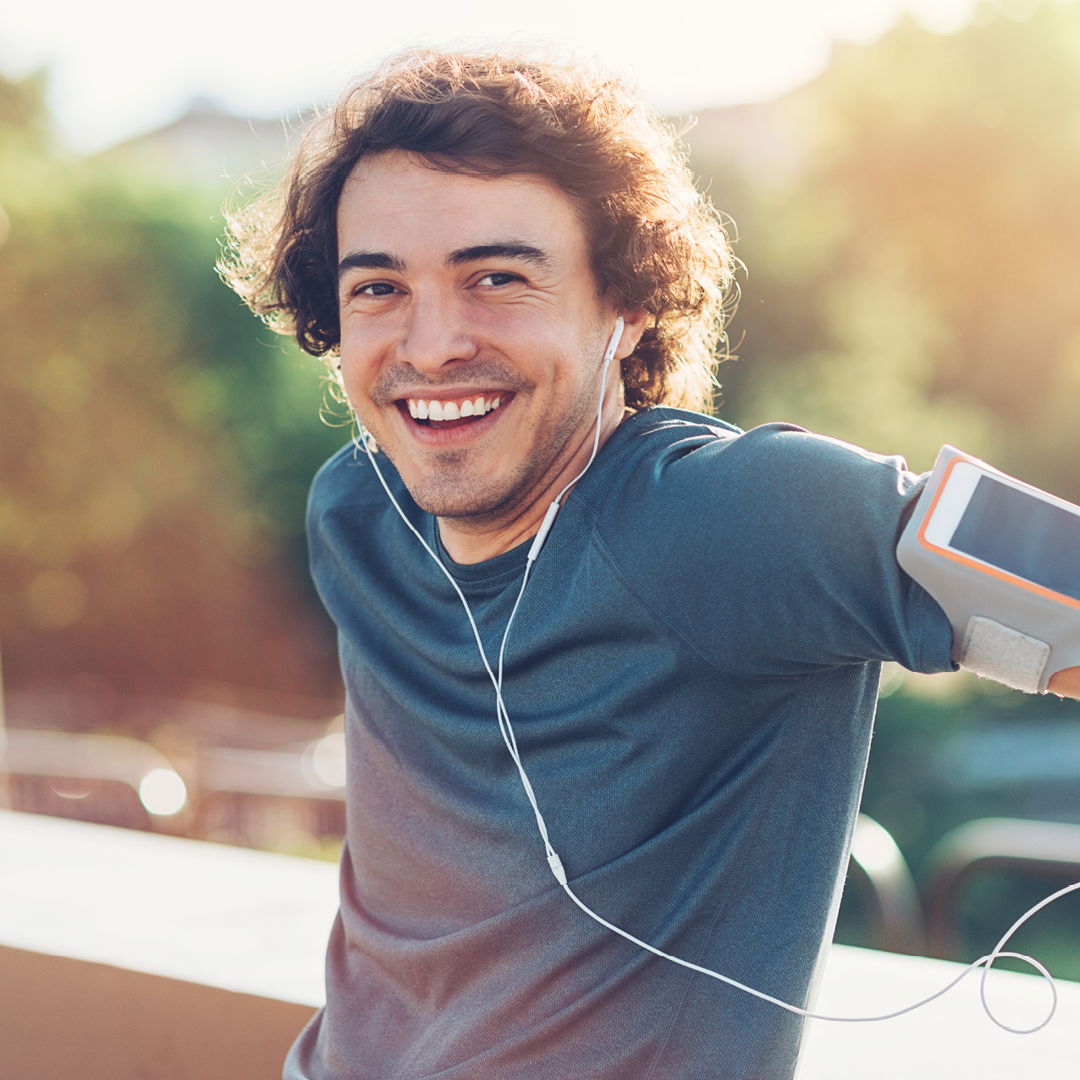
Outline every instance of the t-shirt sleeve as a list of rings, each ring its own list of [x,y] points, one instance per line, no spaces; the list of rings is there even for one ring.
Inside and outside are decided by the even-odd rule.
[[[676,443],[616,497],[616,516],[629,515],[630,523],[611,544],[613,556],[643,600],[685,641],[722,670],[741,677],[796,676],[836,665],[890,659],[915,672],[951,671],[951,625],[937,603],[901,569],[895,558],[896,544],[926,478],[910,474],[901,458],[880,456],[788,425],[766,425],[735,437],[716,437],[686,447]]]

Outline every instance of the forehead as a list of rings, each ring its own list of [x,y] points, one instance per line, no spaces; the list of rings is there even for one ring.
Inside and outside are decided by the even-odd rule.
[[[578,259],[587,256],[585,231],[575,202],[547,179],[529,174],[487,178],[439,170],[408,154],[396,151],[371,156],[357,163],[343,186],[337,212],[339,251],[342,255],[358,247],[400,255],[402,246],[438,254],[480,244],[514,242],[534,244],[556,257]]]

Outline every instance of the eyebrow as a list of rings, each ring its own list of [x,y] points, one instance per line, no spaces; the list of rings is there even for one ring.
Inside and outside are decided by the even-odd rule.
[[[447,265],[458,266],[490,258],[512,259],[531,263],[543,269],[551,268],[552,259],[545,251],[532,245],[518,242],[497,243],[474,245],[453,251],[446,259]],[[386,270],[401,273],[405,273],[405,265],[403,261],[385,252],[357,251],[348,254],[340,259],[337,270],[339,279],[351,270],[364,269]]]
[[[395,257],[383,252],[374,252],[356,251],[348,254],[340,259],[337,271],[339,279],[352,269],[369,269],[386,270],[403,273],[405,269],[404,263]]]
[[[508,258],[531,263],[541,268],[550,268],[552,261],[550,256],[541,249],[529,244],[517,242],[497,243],[476,245],[456,250],[449,255],[446,261],[450,265],[456,266],[491,258]]]

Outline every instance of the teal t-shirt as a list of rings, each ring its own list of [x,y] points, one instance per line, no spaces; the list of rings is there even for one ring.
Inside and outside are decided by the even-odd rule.
[[[903,464],[782,424],[745,432],[696,414],[660,407],[632,416],[618,427],[566,502],[533,570],[507,645],[504,695],[525,765],[574,890],[600,915],[661,948],[802,1006],[832,923],[858,806],[883,659],[923,672],[950,670],[950,626],[937,604],[895,563],[895,545],[922,483]],[[497,727],[494,696],[459,598],[390,504],[367,458],[350,446],[331,459],[315,479],[308,511],[313,578],[337,627],[347,696],[348,830],[341,870],[341,911],[327,953],[327,1004],[301,1036],[285,1065],[289,1080],[639,1080],[790,1078],[800,1043],[801,1021],[776,1007],[649,955],[599,926],[574,907],[550,874],[533,816]],[[529,544],[482,563],[459,566],[442,557],[469,601],[492,662],[516,597]],[[384,456],[379,462],[409,519],[438,551],[438,524],[414,504]]]

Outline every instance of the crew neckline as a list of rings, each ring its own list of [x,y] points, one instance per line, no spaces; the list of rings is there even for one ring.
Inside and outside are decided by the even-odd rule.
[[[596,483],[604,481],[608,463],[621,444],[635,435],[642,424],[659,421],[672,422],[704,421],[707,426],[715,426],[729,434],[740,434],[739,429],[723,421],[666,406],[654,406],[629,415],[618,426],[601,448],[592,466],[583,478],[567,496],[568,501],[579,493],[587,496],[591,487]],[[462,583],[491,583],[504,576],[508,578],[523,571],[533,539],[533,535],[513,548],[489,559],[474,563],[457,563],[449,556],[441,541],[437,517],[425,513],[427,539],[452,577]]]

